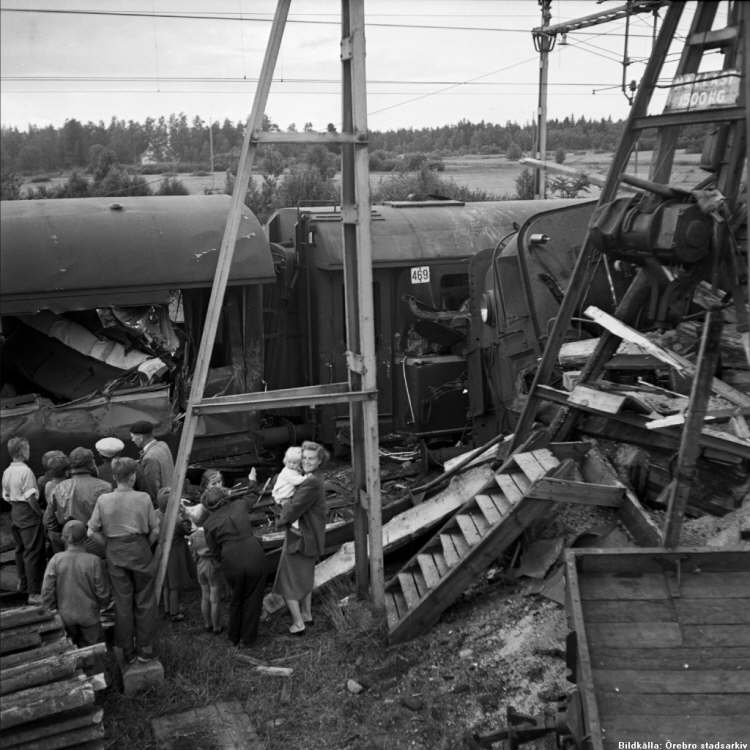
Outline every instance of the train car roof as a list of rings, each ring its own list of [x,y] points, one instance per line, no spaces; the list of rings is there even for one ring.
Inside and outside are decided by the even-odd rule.
[[[211,286],[231,200],[227,195],[183,196],[59,199],[4,201],[0,206],[0,310],[4,314],[30,314],[44,308],[58,312],[102,306],[151,304],[168,300],[170,290]],[[259,221],[247,208],[243,213],[234,255],[229,284],[261,283],[274,280],[274,267],[269,245]]]
[[[562,200],[497,201],[464,203],[457,201],[402,201],[373,206],[371,227],[373,267],[407,266],[420,262],[459,260],[469,257],[480,251],[494,246],[507,235],[514,232],[514,222],[520,227],[526,220],[541,210],[550,210],[581,201]],[[314,262],[320,268],[328,270],[340,269],[342,265],[341,211],[334,208],[286,208],[279,210],[269,221],[268,228],[270,240],[283,244],[293,243],[295,225],[301,214],[308,215],[314,224]]]

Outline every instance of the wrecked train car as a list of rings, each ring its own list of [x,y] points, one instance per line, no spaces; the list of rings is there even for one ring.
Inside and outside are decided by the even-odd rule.
[[[25,435],[32,441],[35,457],[52,448],[69,449],[108,434],[128,438],[128,425],[145,418],[157,423],[159,432],[173,434],[188,391],[193,361],[199,342],[230,200],[228,196],[172,196],[44,200],[3,202],[2,209],[0,312],[2,316],[2,445],[13,435]],[[206,390],[208,395],[261,389],[263,373],[262,284],[275,280],[273,261],[260,224],[250,211],[244,212]],[[205,419],[200,430],[204,437],[246,433],[252,416],[232,415]],[[199,436],[197,450],[210,449]]]
[[[474,203],[442,200],[391,202],[373,207],[371,228],[378,398],[382,434],[394,432],[419,438],[463,434],[468,428],[467,413],[469,404],[466,356],[472,345],[468,336],[470,286],[467,262],[480,251],[493,248],[537,211],[542,201],[509,201]],[[267,317],[268,352],[267,379],[271,388],[329,383],[346,380],[345,307],[340,210],[283,208],[268,221],[267,230],[274,254],[287,269],[276,285],[274,302],[265,304],[273,318]],[[325,442],[346,441],[348,414],[344,406],[319,409],[320,435]]]
[[[472,291],[471,346],[468,359],[470,411],[476,438],[487,439],[497,434],[512,432],[552,324],[556,316],[585,236],[587,227],[596,203],[592,201],[545,201],[532,216],[528,216],[519,229],[494,248],[480,252],[469,261],[469,272]],[[619,299],[627,286],[631,273],[627,266],[615,268],[601,263],[582,305],[594,304],[611,312],[614,299]],[[574,340],[593,336],[591,324],[579,316],[573,321],[567,339]]]

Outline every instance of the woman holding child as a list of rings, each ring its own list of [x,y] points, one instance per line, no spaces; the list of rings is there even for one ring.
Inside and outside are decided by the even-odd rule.
[[[273,593],[280,594],[285,600],[293,622],[288,632],[297,635],[305,634],[306,624],[312,623],[311,602],[314,580],[314,567],[317,560],[324,552],[325,542],[326,500],[323,479],[316,473],[328,459],[329,453],[318,443],[306,441],[302,444],[301,466],[305,481],[298,483],[291,498],[283,500],[277,525],[286,527],[286,536]],[[294,528],[296,521],[299,528]]]

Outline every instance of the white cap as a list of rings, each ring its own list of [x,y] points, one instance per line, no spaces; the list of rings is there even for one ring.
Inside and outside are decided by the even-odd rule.
[[[125,447],[124,442],[114,436],[101,439],[95,443],[95,447],[98,453],[104,457],[110,458],[120,453]]]

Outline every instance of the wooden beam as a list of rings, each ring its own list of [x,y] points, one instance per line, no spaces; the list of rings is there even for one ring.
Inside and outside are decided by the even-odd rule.
[[[625,396],[613,393],[604,392],[591,387],[579,384],[571,392],[568,398],[568,404],[586,406],[600,412],[615,414],[620,411],[626,400]]]
[[[621,486],[572,481],[550,477],[543,477],[534,483],[527,494],[528,497],[541,500],[549,500],[586,505],[593,505],[618,508],[622,506],[626,489]]]
[[[347,382],[322,385],[284,389],[206,398],[194,405],[193,412],[198,415],[250,411],[259,411],[272,408],[276,409],[300,406],[316,406],[367,400],[376,398],[378,392],[374,389],[369,391],[351,391]]]
[[[600,325],[618,337],[636,344],[658,359],[674,368],[678,373],[690,377],[696,377],[696,366],[684,357],[668,350],[653,343],[642,334],[634,329],[594,306],[589,306],[584,312]],[[717,394],[739,406],[750,406],[750,396],[735,389],[718,379],[712,377],[710,389]],[[719,346],[717,341],[717,351]]]
[[[750,415],[750,407],[746,408],[726,409],[716,409],[705,412],[704,421],[720,419],[726,419],[739,418],[744,421],[744,416]],[[687,413],[679,413],[646,422],[644,426],[649,430],[660,429],[667,427],[679,426],[685,423],[687,417]],[[750,433],[743,435],[736,434],[740,437],[746,438],[750,437]]]
[[[251,111],[247,121],[230,207],[222,239],[201,339],[196,359],[171,485],[171,491],[162,525],[157,551],[156,597],[159,601],[164,581],[190,455],[197,427],[198,417],[193,408],[203,397],[212,352],[217,332],[243,210],[246,191],[251,177],[252,165],[256,147],[251,141],[251,134],[261,127],[291,0],[278,0]]]
[[[481,465],[470,469],[452,479],[448,487],[433,497],[393,517],[382,528],[383,550],[389,552],[401,547],[444,520],[479,493],[494,485],[494,474],[488,465]],[[350,574],[354,569],[354,543],[348,542],[341,547],[339,551],[316,566],[315,571],[315,585],[316,589],[344,575]]]
[[[687,419],[682,437],[674,479],[670,485],[668,507],[664,530],[664,546],[673,547],[678,546],[684,513],[692,489],[696,471],[696,463],[700,450],[699,438],[712,386],[713,377],[720,354],[720,342],[723,320],[721,311],[709,311],[706,315],[698,358],[697,372],[693,382],[687,414]]]
[[[595,306],[590,306],[583,312],[602,327],[622,340],[635,344],[645,352],[665,363],[674,369],[680,374],[684,375],[688,374],[677,357],[667,350],[661,347],[633,328]]]
[[[255,131],[252,137],[253,142],[264,143],[295,144],[322,144],[326,145],[347,144],[367,144],[367,132],[347,133],[331,133],[297,132]]]

